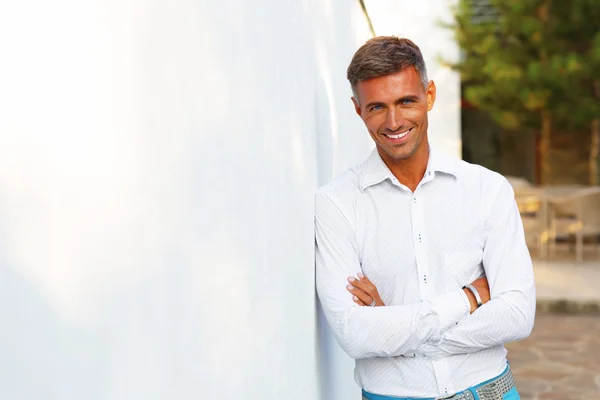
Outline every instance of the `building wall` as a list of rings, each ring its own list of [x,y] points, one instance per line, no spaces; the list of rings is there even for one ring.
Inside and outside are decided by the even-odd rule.
[[[358,2],[336,1],[273,2],[164,0],[43,1],[27,0],[0,5],[0,47],[3,53],[0,82],[0,282],[2,327],[0,331],[0,397],[7,399],[189,399],[194,398],[317,399],[320,391],[313,264],[313,195],[315,188],[341,169],[367,156],[370,144],[352,110],[343,72],[357,44],[369,36]]]
[[[174,399],[243,397],[249,399],[341,399],[359,392],[352,380],[352,361],[339,350],[319,314],[314,293],[313,193],[317,187],[367,156],[372,145],[351,105],[344,73],[353,51],[370,36],[358,3],[340,0],[260,1],[124,0],[58,1],[25,0],[0,4],[0,109],[0,315],[4,324],[0,332],[0,397],[8,399]]]

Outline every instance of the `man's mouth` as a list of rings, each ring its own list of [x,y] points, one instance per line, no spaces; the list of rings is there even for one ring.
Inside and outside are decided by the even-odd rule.
[[[407,130],[394,135],[390,134],[385,134],[383,135],[391,139],[397,140],[403,138],[408,135],[408,133],[413,129],[411,128]]]

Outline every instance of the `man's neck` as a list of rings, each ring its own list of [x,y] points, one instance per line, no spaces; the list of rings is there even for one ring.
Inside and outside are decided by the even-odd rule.
[[[392,159],[386,154],[381,157],[392,173],[398,180],[400,182],[414,192],[421,181],[426,171],[429,159],[430,152],[428,144],[424,142],[425,146],[421,145],[413,155],[405,159],[395,160],[397,159]]]

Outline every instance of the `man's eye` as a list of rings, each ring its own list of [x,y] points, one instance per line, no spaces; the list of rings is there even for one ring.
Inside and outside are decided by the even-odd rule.
[[[414,101],[410,99],[406,99],[402,101],[402,104],[410,104],[414,103]]]
[[[381,109],[381,106],[379,105],[374,105],[376,106],[372,106],[370,109],[370,111],[375,111]]]

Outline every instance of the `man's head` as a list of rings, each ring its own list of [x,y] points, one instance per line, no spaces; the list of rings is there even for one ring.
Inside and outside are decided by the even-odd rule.
[[[427,146],[427,131],[428,125],[427,112],[432,108],[435,101],[435,84],[427,79],[426,67],[420,49],[411,40],[390,36],[381,36],[367,41],[355,54],[347,70],[347,77],[350,82],[354,96],[352,99],[357,113],[363,120],[371,136],[377,145],[379,153],[387,163],[411,157],[421,146]]]

